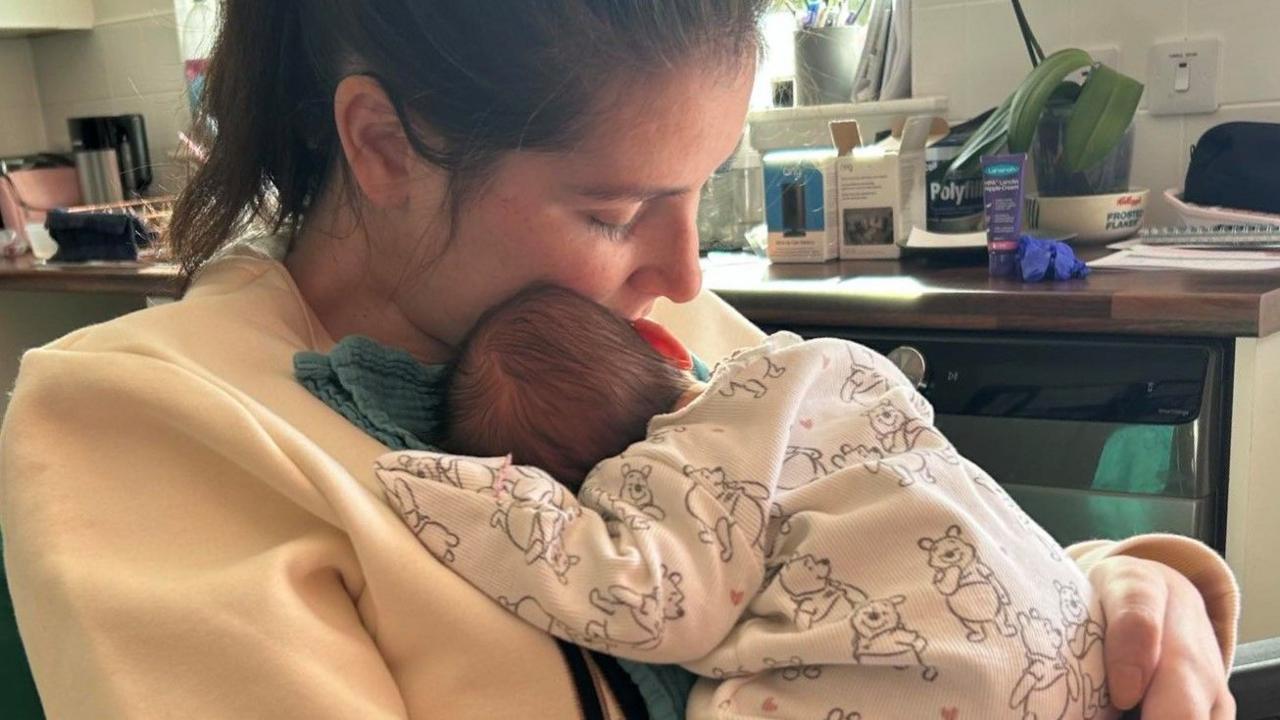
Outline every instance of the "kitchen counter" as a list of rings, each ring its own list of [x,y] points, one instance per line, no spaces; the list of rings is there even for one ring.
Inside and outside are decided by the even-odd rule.
[[[0,291],[15,290],[104,293],[168,297],[177,297],[180,293],[179,271],[176,265],[161,263],[40,264],[28,255],[14,259],[0,258]]]
[[[1280,331],[1280,271],[1241,273],[1142,270],[1136,271],[1099,270],[1083,281],[1029,284],[989,279],[982,253],[967,258],[918,256],[897,261],[838,261],[821,264],[772,264],[748,254],[714,253],[703,260],[706,285],[757,323],[824,326],[1226,337],[1265,337]],[[27,290],[119,293],[167,297],[180,295],[179,270],[171,264],[38,265],[30,256],[14,260],[0,259],[0,290]],[[1100,249],[1081,252],[1086,259],[1107,253]]]
[[[756,323],[848,327],[1087,333],[1219,337],[1266,337],[1280,330],[1280,272],[1223,273],[1171,270],[1097,270],[1084,280],[1047,283],[1025,283],[990,279],[982,253],[966,257],[917,256],[897,261],[837,261],[821,264],[772,264],[748,254],[714,253],[703,260],[704,284]],[[1100,257],[1110,251],[1100,248],[1080,252],[1086,260]]]

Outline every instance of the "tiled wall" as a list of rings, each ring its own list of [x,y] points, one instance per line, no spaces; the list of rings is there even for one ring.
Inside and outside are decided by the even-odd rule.
[[[1222,39],[1222,68],[1219,80],[1220,110],[1212,114],[1152,117],[1141,109],[1136,120],[1136,148],[1132,183],[1159,192],[1183,184],[1191,145],[1211,126],[1234,120],[1280,121],[1280,45],[1275,32],[1280,26],[1280,3],[1276,0],[1022,0],[1027,16],[1046,53],[1071,45],[1091,50],[1110,46],[1117,49],[1119,70],[1146,81],[1148,51],[1152,43],[1189,37],[1216,36]],[[952,119],[968,118],[1000,102],[1030,69],[1009,0],[913,0],[913,81],[916,95],[949,95]],[[1153,204],[1151,222],[1168,223],[1176,217],[1161,200]]]
[[[142,113],[145,117],[155,178],[150,191],[156,194],[176,191],[182,171],[171,159],[177,144],[177,133],[191,122],[187,104],[173,0],[95,0],[96,23],[93,31],[56,33],[29,40],[34,61],[34,83],[38,88],[42,111],[44,148],[66,151],[70,146],[66,122],[69,117]]]
[[[41,102],[36,82],[34,60],[30,42],[24,38],[0,40],[0,123],[0,155],[15,155],[33,152],[47,147]]]

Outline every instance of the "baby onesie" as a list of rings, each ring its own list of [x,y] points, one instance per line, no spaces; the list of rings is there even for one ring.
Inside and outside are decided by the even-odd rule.
[[[646,438],[592,469],[576,498],[542,471],[497,458],[472,458],[417,451],[393,452],[378,459],[378,475],[389,501],[428,550],[512,613],[561,638],[626,658],[681,664],[701,676],[686,708],[690,718],[812,718],[823,720],[902,718],[1057,720],[1114,716],[1103,685],[1102,613],[1086,579],[1058,545],[985,473],[961,457],[933,427],[931,406],[884,357],[854,343],[831,339],[805,341],[782,332],[718,365],[705,392],[684,409],[651,420]]]

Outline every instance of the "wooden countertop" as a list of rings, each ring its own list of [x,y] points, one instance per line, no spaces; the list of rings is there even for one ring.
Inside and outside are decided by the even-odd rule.
[[[704,283],[756,323],[871,328],[901,328],[1156,335],[1165,336],[1261,337],[1280,331],[1280,271],[1233,273],[1168,270],[1096,270],[1086,279],[1066,282],[1026,283],[990,279],[984,252],[964,256],[916,256],[898,261],[835,261],[823,264],[772,264],[748,254],[713,254],[704,260]],[[1080,254],[1086,261],[1108,253],[1102,249],[1084,249]]]
[[[0,258],[0,290],[23,290],[65,292],[91,292],[133,294],[152,296],[175,297],[180,294],[178,266],[167,264],[123,263],[61,264],[39,264],[31,255],[14,259]]]
[[[1061,332],[1176,336],[1261,337],[1280,331],[1280,271],[1237,273],[1145,270],[1141,271],[1098,270],[1082,281],[1027,284],[989,279],[983,253],[966,256],[918,256],[898,261],[843,261],[820,264],[771,264],[748,254],[713,254],[703,260],[705,284],[757,323],[849,327]],[[0,260],[0,290],[122,293],[174,297],[180,293],[177,266],[160,264],[39,265],[30,257]],[[1105,250],[1082,251],[1084,259],[1101,256]]]

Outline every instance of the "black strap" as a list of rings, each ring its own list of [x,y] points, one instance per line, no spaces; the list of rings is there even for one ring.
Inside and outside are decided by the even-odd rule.
[[[592,651],[588,651],[594,661],[600,669],[601,673],[622,710],[626,720],[648,720],[649,714],[642,695],[630,675],[622,668],[614,657],[605,654]]]
[[[565,641],[555,638],[557,645],[569,668],[583,714],[583,720],[606,720],[603,709],[603,703],[596,690],[592,676],[581,648]]]

